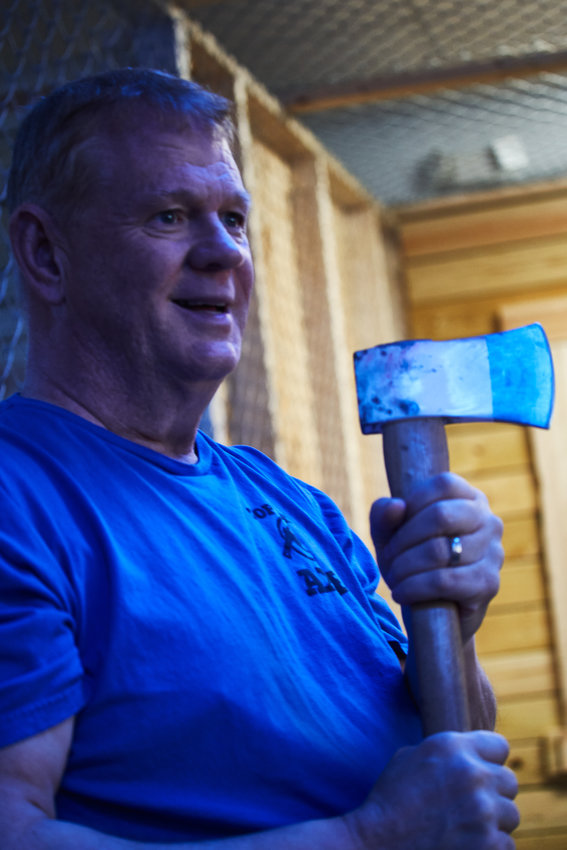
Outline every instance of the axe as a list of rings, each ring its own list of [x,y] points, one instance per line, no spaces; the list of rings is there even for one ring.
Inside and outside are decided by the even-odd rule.
[[[534,324],[521,328],[485,336],[443,341],[422,340],[397,342],[355,352],[354,360],[360,422],[363,433],[382,433],[385,465],[392,496],[405,499],[416,484],[449,468],[445,424],[467,421],[500,421],[547,428],[551,417],[554,390],[553,367],[549,345],[541,325]],[[435,602],[414,604],[409,611],[408,635],[412,645],[417,670],[418,698],[425,736],[442,731],[468,731],[470,723],[458,613],[455,604],[440,600]]]

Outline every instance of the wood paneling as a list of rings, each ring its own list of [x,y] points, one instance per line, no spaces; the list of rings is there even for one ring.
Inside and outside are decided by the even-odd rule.
[[[507,651],[519,651],[544,648],[549,647],[551,638],[549,620],[545,606],[540,603],[534,603],[527,606],[518,606],[511,610],[494,608],[490,610],[478,634],[477,645],[481,654],[500,653]]]
[[[567,680],[567,652],[565,620],[567,597],[564,539],[567,484],[564,416],[558,413],[549,435],[513,426],[481,424],[457,425],[448,428],[452,467],[486,492],[492,507],[504,520],[503,542],[506,558],[501,577],[501,590],[490,608],[477,640],[480,657],[494,685],[499,704],[498,729],[511,741],[510,763],[522,785],[518,803],[523,821],[516,837],[519,850],[567,850],[567,786],[552,782],[547,738],[567,720],[562,695],[563,679]],[[535,321],[543,322],[553,340],[567,340],[567,189],[566,184],[523,192],[509,190],[477,198],[443,201],[398,211],[412,337],[442,339],[480,335]]]
[[[537,500],[535,482],[533,476],[527,467],[515,467],[497,474],[491,470],[466,475],[470,482],[484,491],[488,499],[493,511],[505,519],[520,514],[532,513],[537,507]]]
[[[551,727],[555,726],[559,723],[556,694],[552,692],[548,695],[517,699],[500,701],[497,722],[497,730],[511,740],[539,737],[543,738]]]
[[[525,429],[515,426],[486,423],[478,424],[451,425],[447,427],[450,455],[451,468],[465,476],[478,473],[485,474],[490,470],[501,470],[525,465],[529,459]]]
[[[552,693],[556,685],[555,671],[547,646],[537,650],[519,651],[512,654],[493,655],[484,657],[483,663],[487,673],[494,684],[496,695],[500,699],[545,693]]]
[[[512,741],[510,753],[507,764],[514,772],[521,786],[542,784],[546,778],[544,749],[540,738],[531,738],[533,739],[521,740],[517,739]]]
[[[516,844],[520,850],[567,850],[567,788],[551,784],[546,738],[563,722],[560,670],[567,670],[567,650],[553,625],[564,614],[567,598],[563,558],[567,545],[553,546],[547,537],[564,536],[567,477],[563,470],[565,453],[563,421],[556,427],[553,451],[542,452],[549,434],[528,434],[526,429],[504,424],[455,425],[448,428],[451,466],[487,493],[492,509],[504,519],[503,541],[506,557],[501,577],[501,588],[477,636],[480,657],[494,686],[499,705],[498,730],[511,741],[510,766],[515,770],[522,788],[518,801],[522,818]],[[478,199],[442,202],[400,212],[400,232],[413,337],[443,339],[492,333],[510,327],[545,319],[553,339],[567,339],[567,189],[565,185],[530,193],[504,192]],[[550,580],[543,555],[556,550],[560,580]],[[535,469],[531,436],[539,447]],[[552,475],[557,484],[546,483]]]
[[[495,202],[480,209],[465,209],[458,212],[448,212],[434,217],[430,215],[407,221],[402,232],[402,248],[406,257],[420,257],[505,243],[514,243],[527,239],[567,233],[567,196],[552,197],[535,198],[531,201],[509,201]]]
[[[459,300],[497,294],[502,297],[508,294],[523,291],[533,296],[539,287],[554,285],[558,290],[567,286],[567,241],[563,235],[542,240],[524,241],[519,243],[491,246],[481,251],[469,250],[448,255],[437,255],[407,263],[406,270],[409,293],[414,304],[452,300]]]
[[[523,791],[521,795],[522,821],[521,830],[525,831],[539,829],[567,831],[567,812],[565,789],[555,789]]]
[[[550,832],[538,830],[534,834],[530,835],[521,833],[514,836],[516,840],[516,850],[566,850],[567,846],[567,829],[558,831]]]
[[[540,553],[539,527],[535,513],[533,514],[507,518],[504,524],[504,528],[502,541],[504,548],[506,558],[520,557],[534,555]]]
[[[529,604],[533,602],[539,602],[543,603],[546,599],[546,588],[540,559],[535,557],[521,559],[507,559],[501,573],[501,583],[499,592],[492,606],[492,611],[496,611],[503,607]]]

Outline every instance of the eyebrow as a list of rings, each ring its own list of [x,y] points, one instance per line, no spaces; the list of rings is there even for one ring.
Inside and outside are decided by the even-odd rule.
[[[156,199],[166,201],[181,201],[189,199],[196,202],[200,201],[201,197],[200,193],[194,192],[189,188],[185,187],[168,188],[162,187],[148,193],[148,199]],[[224,198],[224,202],[228,204],[241,204],[248,209],[252,206],[252,200],[251,195],[245,190],[234,189],[228,192]]]

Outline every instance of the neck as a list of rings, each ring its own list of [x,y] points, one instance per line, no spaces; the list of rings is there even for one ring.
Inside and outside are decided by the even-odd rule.
[[[154,393],[138,399],[133,392],[110,392],[79,382],[69,385],[28,370],[21,396],[54,404],[118,435],[173,458],[189,463],[194,463],[198,460],[195,447],[196,434],[200,420],[218,385],[211,386],[206,384],[178,394],[173,399],[171,392]]]

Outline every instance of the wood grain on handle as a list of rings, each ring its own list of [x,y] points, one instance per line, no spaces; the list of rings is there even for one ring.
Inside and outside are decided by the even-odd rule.
[[[469,731],[470,723],[461,634],[456,604],[440,600],[433,602],[414,604],[410,609],[409,638],[415,661],[419,691],[418,697],[425,736],[444,731]],[[389,423],[383,427],[383,444],[386,469],[392,496],[405,499],[413,487],[431,476],[449,470],[447,443],[443,424],[440,419],[424,418]]]

